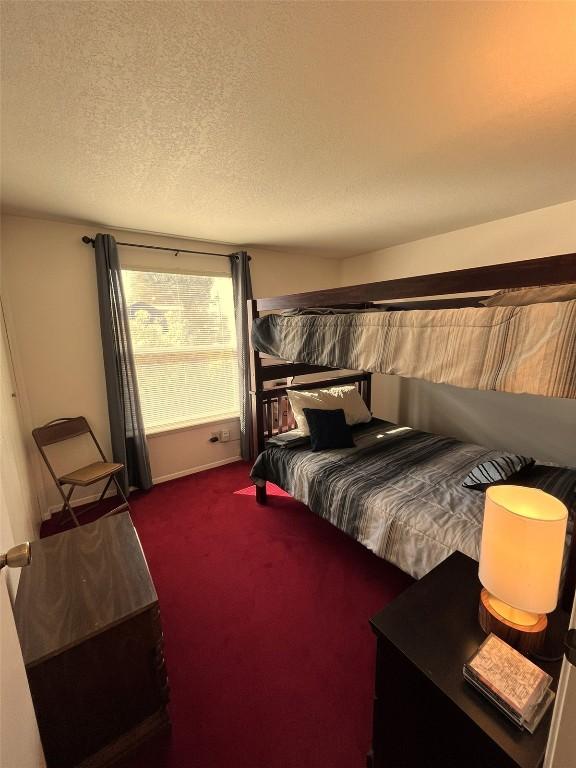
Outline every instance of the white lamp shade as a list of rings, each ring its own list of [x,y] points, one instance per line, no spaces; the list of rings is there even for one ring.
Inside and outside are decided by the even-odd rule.
[[[500,485],[487,488],[480,556],[479,579],[488,592],[509,605],[524,611],[541,614],[553,611],[557,604],[559,584],[562,564],[568,514],[566,506],[553,496],[538,489],[509,485]]]

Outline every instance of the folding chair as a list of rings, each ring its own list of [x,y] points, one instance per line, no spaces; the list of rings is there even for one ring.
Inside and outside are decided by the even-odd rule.
[[[63,500],[63,505],[60,511],[61,523],[66,521],[66,511],[78,527],[80,524],[70,502],[73,493],[76,487],[86,487],[103,480],[108,480],[97,502],[82,512],[97,508],[102,501],[111,483],[115,483],[119,495],[123,502],[105,515],[107,516],[129,508],[129,504],[117,478],[118,473],[125,469],[122,463],[108,462],[90,426],[84,417],[56,419],[32,431],[35,442]],[[90,435],[102,459],[68,473],[58,478],[44,449],[45,447],[84,435]],[[64,486],[70,486],[68,490],[64,490]]]

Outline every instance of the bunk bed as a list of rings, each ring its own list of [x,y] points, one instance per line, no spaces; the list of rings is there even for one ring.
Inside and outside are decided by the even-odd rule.
[[[266,503],[266,481],[272,481],[379,555],[419,578],[455,549],[477,558],[482,524],[483,494],[462,487],[462,480],[477,463],[497,457],[500,452],[377,420],[354,427],[354,448],[314,453],[297,431],[288,396],[289,390],[308,390],[339,385],[354,385],[370,409],[372,372],[381,372],[474,388],[576,399],[576,299],[515,306],[486,306],[493,291],[576,284],[576,253],[305,293],[257,299],[248,303],[252,321],[251,362],[252,437],[255,462],[252,472],[259,503]],[[571,502],[576,474],[568,470],[535,468],[536,481],[528,474],[517,481],[536,485],[545,471],[549,489],[566,488],[572,517],[567,544],[563,605],[571,605],[576,585],[576,536],[571,536],[576,504]],[[312,376],[318,380],[294,383],[294,377]]]

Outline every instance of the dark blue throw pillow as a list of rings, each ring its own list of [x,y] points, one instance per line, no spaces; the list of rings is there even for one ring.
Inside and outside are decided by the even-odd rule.
[[[330,449],[354,447],[354,443],[351,428],[347,425],[343,409],[328,410],[304,408],[303,412],[306,418],[310,432],[311,451],[318,451]]]

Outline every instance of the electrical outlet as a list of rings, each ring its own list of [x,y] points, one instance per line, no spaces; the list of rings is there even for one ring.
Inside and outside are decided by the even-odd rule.
[[[220,438],[221,442],[228,442],[230,439],[230,434],[229,430],[222,430],[220,433]]]

